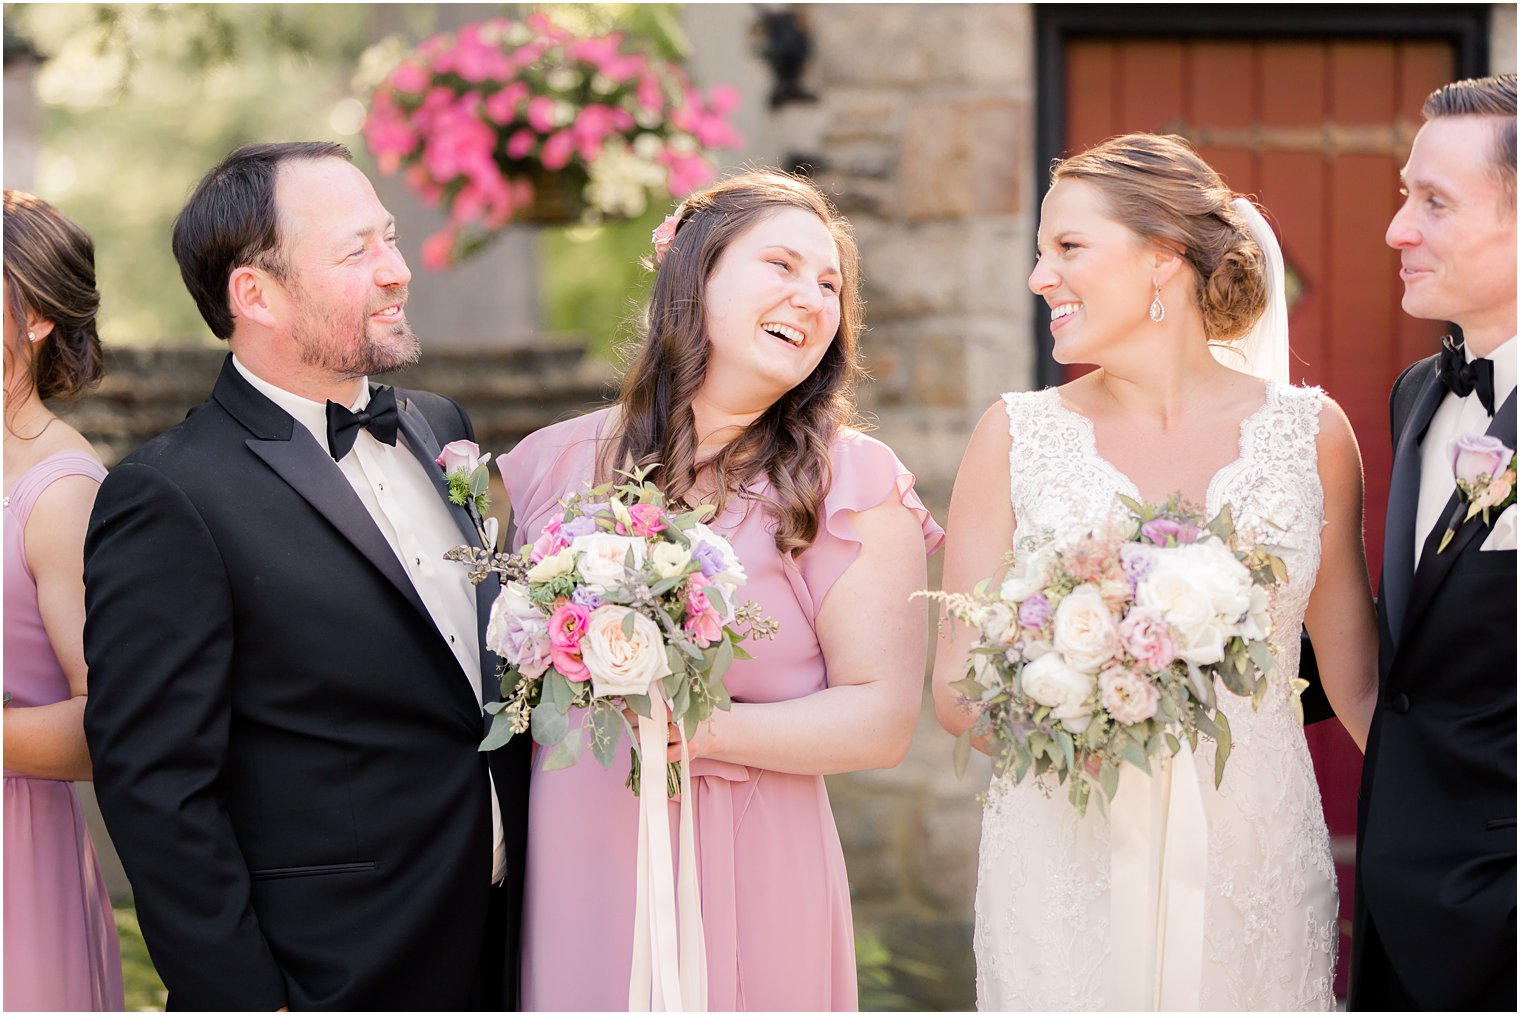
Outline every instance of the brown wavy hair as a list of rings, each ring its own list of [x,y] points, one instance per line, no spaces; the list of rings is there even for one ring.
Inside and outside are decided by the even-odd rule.
[[[818,534],[822,501],[832,482],[829,448],[841,428],[855,421],[855,389],[862,372],[857,358],[863,317],[858,250],[851,227],[811,180],[777,171],[756,171],[726,179],[690,196],[681,206],[674,239],[656,273],[650,296],[639,321],[641,344],[620,385],[618,432],[604,445],[597,470],[604,479],[629,464],[654,469],[650,477],[674,500],[684,501],[696,481],[698,440],[692,404],[706,377],[710,349],[705,317],[705,289],[724,251],[734,239],[765,218],[789,207],[810,211],[823,222],[836,244],[841,274],[839,330],[810,376],[783,395],[702,467],[713,469],[720,514],[730,497],[755,498],[748,488],[762,476],[770,482],[770,495],[760,499],[776,523],[774,540],[781,553],[803,553]]]
[[[1171,250],[1180,250],[1195,278],[1195,299],[1202,312],[1205,333],[1211,342],[1225,342],[1243,336],[1266,310],[1267,297],[1265,257],[1232,202],[1235,196],[1216,173],[1181,136],[1135,133],[1114,137],[1052,166],[1051,183],[1067,178],[1080,179],[1096,186],[1111,217],[1146,240]]]
[[[101,300],[96,284],[93,241],[83,229],[44,200],[25,192],[8,189],[3,193],[3,268],[10,313],[18,328],[24,332],[30,315],[53,323],[53,332],[35,344],[30,361],[30,381],[41,398],[78,398],[103,375],[103,354],[95,323]]]

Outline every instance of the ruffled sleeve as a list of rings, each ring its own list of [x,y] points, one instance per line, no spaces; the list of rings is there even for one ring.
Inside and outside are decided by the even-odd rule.
[[[843,430],[831,449],[832,483],[823,503],[820,530],[813,544],[798,557],[798,566],[816,613],[831,587],[859,556],[861,544],[853,523],[853,514],[879,506],[894,494],[917,516],[922,532],[926,557],[939,550],[945,535],[914,489],[915,477],[885,443],[857,431]]]
[[[511,548],[515,550],[534,539],[562,499],[581,489],[594,478],[598,440],[610,410],[604,409],[545,427],[527,436],[497,461],[512,510]]]

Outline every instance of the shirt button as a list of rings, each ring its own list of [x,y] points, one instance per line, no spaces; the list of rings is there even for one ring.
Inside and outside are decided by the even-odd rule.
[[[383,482],[377,484],[379,490],[382,492],[385,490],[385,486]]]
[[[1390,708],[1396,713],[1403,714],[1408,712],[1410,708],[1410,700],[1406,694],[1401,692],[1392,696],[1389,702]]]
[[[449,643],[454,644],[456,639],[454,635],[450,633],[449,638]]]
[[[420,567],[421,563],[421,559],[422,558],[419,557],[415,558],[415,564]]]

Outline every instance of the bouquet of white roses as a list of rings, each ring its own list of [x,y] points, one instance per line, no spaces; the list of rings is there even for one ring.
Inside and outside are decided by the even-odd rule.
[[[485,705],[494,718],[480,749],[492,750],[525,730],[550,752],[543,766],[550,770],[575,764],[587,743],[604,769],[612,765],[620,731],[628,727],[624,706],[645,717],[668,714],[688,739],[715,709],[729,709],[731,700],[721,681],[735,658],[749,658],[738,644],[747,636],[770,637],[776,629],[753,602],[737,605],[736,597],[747,577],[729,542],[702,522],[714,511],[709,504],[678,515],[667,510],[663,494],[636,469],[621,485],[606,483],[568,497],[533,542],[514,555],[460,546],[448,555],[470,565],[476,583],[492,571],[503,575],[504,587],[491,609],[486,645],[506,662],[500,674],[503,700]],[[581,735],[568,736],[570,708],[590,710]],[[667,772],[667,789],[674,796],[680,775],[672,765]],[[638,793],[639,753],[635,750],[631,787]]]
[[[1267,546],[1241,546],[1228,506],[1207,524],[1175,497],[1158,508],[1119,498],[1134,517],[1110,531],[1022,547],[1006,580],[995,590],[986,581],[971,594],[934,593],[951,617],[977,628],[965,678],[952,686],[981,711],[976,724],[957,744],[956,767],[963,771],[973,736],[989,741],[996,774],[1013,773],[1015,781],[1053,771],[1079,813],[1085,813],[1093,784],[1112,800],[1123,761],[1149,773],[1152,759],[1179,751],[1182,736],[1195,748],[1200,733],[1216,741],[1215,781],[1222,779],[1231,744],[1228,718],[1216,708],[1215,683],[1260,705],[1276,667],[1267,640],[1272,628],[1268,591],[1286,576],[1285,565]]]

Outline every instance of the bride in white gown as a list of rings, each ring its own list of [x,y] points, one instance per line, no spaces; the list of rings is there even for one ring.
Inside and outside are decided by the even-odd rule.
[[[1174,821],[1146,825],[1150,853],[1133,854],[1132,838],[1095,805],[1080,819],[1060,788],[995,780],[984,811],[975,928],[979,1007],[985,1010],[1181,1009],[1266,1010],[1330,1009],[1338,936],[1335,876],[1318,790],[1287,682],[1298,674],[1300,624],[1308,625],[1330,700],[1357,742],[1363,744],[1376,688],[1376,635],[1363,546],[1361,465],[1354,436],[1340,408],[1317,389],[1288,386],[1280,254],[1266,224],[1179,138],[1129,134],[1058,164],[1040,216],[1038,259],[1028,285],[1050,305],[1055,360],[1099,368],[1057,389],[1006,395],[983,416],[961,465],[952,499],[944,578],[947,591],[966,591],[997,569],[1005,552],[1024,538],[1097,528],[1114,508],[1117,493],[1157,504],[1176,492],[1211,516],[1228,503],[1241,533],[1282,547],[1290,578],[1274,592],[1272,641],[1281,677],[1259,707],[1219,689],[1235,742],[1221,787],[1213,786],[1213,744],[1202,740],[1195,760],[1149,778],[1135,770],[1120,784],[1113,821],[1133,819],[1116,806],[1126,793],[1172,802]],[[969,630],[945,628],[933,676],[940,723],[958,735],[976,718],[948,685],[964,676]],[[1201,819],[1184,826],[1175,805],[1185,796],[1201,802]]]

